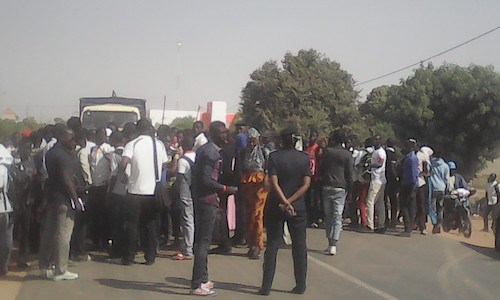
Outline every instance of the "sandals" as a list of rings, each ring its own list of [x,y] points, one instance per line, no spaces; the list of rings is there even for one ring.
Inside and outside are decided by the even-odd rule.
[[[177,253],[176,255],[172,256],[172,258],[170,259],[175,260],[181,261],[184,260],[190,260],[194,257],[192,256],[188,256],[181,253]]]

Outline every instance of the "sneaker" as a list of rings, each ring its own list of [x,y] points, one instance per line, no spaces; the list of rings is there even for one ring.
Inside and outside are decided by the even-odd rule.
[[[192,260],[193,256],[194,255],[185,255],[182,253],[178,253],[170,258],[173,260],[179,260],[177,261],[186,260]]]
[[[426,229],[424,229],[419,232],[423,235],[427,235],[428,233]]]
[[[218,294],[212,289],[205,289],[200,286],[200,287],[194,290],[191,290],[191,294],[193,295],[200,296],[214,296]]]
[[[55,281],[70,280],[74,280],[78,278],[79,277],[77,273],[74,273],[67,271],[66,272],[60,275],[57,275],[53,277],[54,282]]]
[[[213,282],[209,280],[206,282],[201,284],[201,288],[207,289],[211,289],[210,290],[214,288],[214,282]]]
[[[378,228],[373,231],[376,233],[381,234],[385,234],[387,230],[386,228]]]
[[[328,248],[323,251],[323,252],[325,255],[329,255],[332,256],[337,254],[337,250],[336,246],[329,246]]]
[[[52,279],[54,278],[54,274],[52,269],[41,269],[40,272],[40,277],[44,278],[45,279]]]

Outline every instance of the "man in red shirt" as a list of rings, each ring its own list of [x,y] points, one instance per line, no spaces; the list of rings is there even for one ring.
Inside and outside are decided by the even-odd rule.
[[[318,228],[318,224],[321,217],[322,208],[321,197],[320,193],[321,193],[320,183],[318,173],[318,163],[319,153],[321,149],[318,143],[318,139],[319,135],[317,130],[312,129],[310,133],[308,146],[306,147],[305,152],[308,154],[310,162],[311,178],[311,185],[306,195],[306,206],[308,222],[309,227],[314,228]]]

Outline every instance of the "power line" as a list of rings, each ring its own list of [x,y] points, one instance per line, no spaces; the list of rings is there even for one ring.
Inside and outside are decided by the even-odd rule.
[[[492,29],[479,35],[460,44],[439,53],[419,61],[415,63],[380,76],[361,82],[354,84],[354,86],[356,86],[364,84],[383,78],[413,67],[423,63],[424,62],[432,59],[447,53],[465,45],[471,42],[491,33],[499,29],[500,29],[500,26],[497,27]]]

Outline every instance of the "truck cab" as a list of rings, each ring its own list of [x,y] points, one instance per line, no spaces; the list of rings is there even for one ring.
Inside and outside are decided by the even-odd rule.
[[[93,98],[80,98],[80,118],[84,128],[92,130],[108,126],[111,122],[118,128],[123,128],[125,124],[132,122],[136,122],[145,117],[145,104],[146,100],[142,99],[138,99],[118,97],[113,93],[113,97]]]

